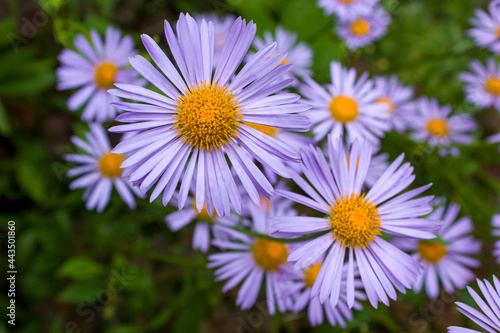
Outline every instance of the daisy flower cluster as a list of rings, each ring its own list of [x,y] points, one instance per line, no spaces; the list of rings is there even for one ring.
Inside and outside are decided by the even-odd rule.
[[[325,14],[329,14],[333,13],[337,16],[338,24],[336,30],[339,37],[343,39],[350,50],[355,50],[371,43],[379,39],[386,34],[387,28],[391,21],[391,18],[384,8],[378,4],[380,0],[318,0],[318,6],[324,9]]]
[[[423,96],[415,99],[413,89],[402,84],[396,76],[371,76],[331,60],[329,84],[318,83],[312,76],[312,51],[296,34],[279,27],[256,38],[257,25],[240,17],[180,14],[178,21],[164,23],[165,42],[144,34],[140,36],[144,49],[141,55],[134,51],[132,39],[109,27],[103,41],[96,31],[90,31],[90,41],[81,34],[75,40],[75,50],[65,50],[60,54],[59,89],[79,89],[68,99],[69,110],[83,109],[82,120],[91,122],[84,140],[74,136],[72,141],[83,153],[65,155],[66,160],[79,165],[67,172],[69,177],[79,177],[70,184],[70,189],[83,188],[87,208],[102,212],[109,202],[113,186],[130,209],[135,207],[134,195],[167,206],[161,215],[172,232],[193,224],[192,248],[208,254],[208,268],[213,269],[216,281],[224,281],[222,292],[237,288],[235,303],[243,309],[252,308],[262,297],[270,314],[304,311],[313,327],[324,322],[345,327],[363,307],[387,306],[402,293],[425,290],[430,299],[435,299],[443,288],[448,294],[463,288],[475,278],[481,243],[473,238],[474,222],[468,217],[459,215],[460,207],[452,202],[447,206],[430,193],[431,184],[416,187],[414,169],[402,153],[394,159],[383,151],[381,141],[387,132],[395,131],[436,148],[441,155],[459,155],[457,146],[472,143],[476,124],[469,115],[454,114],[450,105],[441,106],[436,99]],[[319,0],[326,13],[335,13],[339,20],[338,33],[353,50],[384,36],[390,18],[376,0]],[[476,102],[496,106],[493,90],[500,89],[500,73],[491,59],[486,70],[477,61],[471,64],[476,74],[461,74]],[[498,322],[471,288],[471,294],[486,316],[460,302],[460,311],[494,328]],[[487,281],[479,285],[489,303],[498,303],[498,281],[495,277],[495,290]],[[122,135],[113,147],[105,130]],[[500,228],[497,215],[492,224]]]

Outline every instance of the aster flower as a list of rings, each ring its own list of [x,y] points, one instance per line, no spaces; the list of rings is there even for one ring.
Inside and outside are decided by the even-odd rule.
[[[438,229],[439,221],[419,217],[431,212],[432,208],[429,204],[431,196],[414,198],[431,186],[423,186],[401,194],[414,180],[413,169],[409,163],[401,164],[405,155],[400,155],[386,170],[375,184],[365,192],[361,190],[368,170],[372,153],[371,145],[365,142],[354,141],[350,152],[346,151],[341,143],[337,143],[339,148],[337,155],[330,135],[328,150],[330,165],[319,148],[302,153],[304,175],[307,181],[301,177],[292,178],[308,196],[282,190],[277,191],[278,194],[316,210],[326,217],[273,217],[274,227],[280,232],[299,236],[319,232],[326,232],[295,250],[289,255],[288,260],[294,262],[296,269],[307,267],[317,261],[320,256],[327,255],[312,289],[311,297],[318,295],[322,304],[329,296],[332,307],[338,303],[341,292],[341,273],[345,259],[348,263],[347,286],[347,303],[350,309],[354,304],[354,264],[358,267],[363,285],[370,303],[376,308],[379,301],[387,305],[390,298],[396,299],[396,289],[403,292],[415,282],[422,269],[421,264],[416,260],[379,236],[383,233],[398,236],[421,239],[431,239],[436,236],[430,231]],[[347,163],[346,154],[350,161],[359,161],[359,163]]]
[[[213,26],[214,34],[214,48],[213,59],[212,63],[214,68],[216,67],[219,61],[226,39],[231,27],[236,19],[233,15],[228,15],[221,17],[215,14],[211,13],[212,14],[201,14],[194,17],[198,23],[200,25],[204,19],[207,22],[212,22]]]
[[[99,34],[94,30],[90,31],[91,43],[81,34],[76,37],[74,44],[76,51],[64,49],[58,58],[62,65],[57,70],[58,83],[57,88],[63,90],[79,88],[69,99],[67,105],[70,110],[74,111],[86,104],[81,117],[86,121],[96,121],[101,122],[114,119],[118,110],[109,104],[120,100],[116,97],[108,94],[107,90],[117,83],[124,83],[138,85],[143,85],[143,80],[138,79],[137,73],[132,69],[128,67],[128,58],[136,53],[132,38],[127,35],[121,37],[121,32],[117,29],[107,27],[104,43]]]
[[[345,327],[347,321],[353,320],[353,311],[347,305],[346,281],[348,269],[348,265],[344,265],[342,272],[341,284],[339,301],[335,307],[332,307],[330,303],[321,304],[318,296],[311,297],[311,289],[315,281],[322,266],[322,262],[317,262],[301,271],[300,276],[300,283],[297,284],[300,289],[294,297],[295,300],[293,308],[293,312],[298,312],[308,306],[308,317],[312,326],[322,325],[325,313],[329,323],[333,326],[340,325],[338,326]],[[356,310],[362,310],[362,305],[356,300],[366,300],[366,295],[356,289],[355,294],[355,299],[353,307]],[[359,274],[356,269],[354,284],[356,288],[361,288],[362,284],[359,278]]]
[[[296,44],[297,40],[297,34],[288,31],[280,27],[276,27],[275,38],[270,31],[266,31],[264,34],[264,38],[262,39],[258,37],[254,39],[254,45],[257,50],[261,50],[271,43],[276,42],[277,44],[276,53],[287,53],[286,57],[282,62],[286,64],[290,63],[294,65],[289,73],[288,77],[304,77],[309,76],[311,72],[308,68],[312,63],[312,52],[309,46],[303,42]]]
[[[142,198],[143,196],[138,188],[131,185],[128,180],[122,177],[123,170],[119,166],[125,160],[125,155],[112,153],[108,137],[100,124],[90,124],[90,131],[86,135],[87,142],[77,137],[72,137],[72,142],[78,147],[83,150],[86,154],[68,154],[63,157],[66,161],[82,164],[68,171],[68,177],[80,176],[70,184],[70,189],[85,188],[83,198],[86,202],[86,209],[91,210],[95,209],[100,213],[107,206],[114,186],[122,200],[131,208],[135,208],[135,203],[134,194]]]
[[[331,62],[330,67],[332,83],[323,87],[310,78],[306,78],[305,83],[298,88],[307,101],[312,107],[307,113],[313,125],[313,132],[317,141],[322,140],[329,132],[335,138],[343,135],[345,130],[345,136],[350,144],[355,138],[366,139],[373,143],[378,143],[380,137],[384,137],[384,132],[390,128],[387,121],[389,117],[388,106],[384,104],[375,102],[381,97],[380,92],[374,89],[372,81],[368,80],[368,74],[364,73],[356,82],[356,69],[344,69],[339,62]]]
[[[376,102],[385,104],[389,107],[389,111],[390,116],[389,121],[393,129],[401,133],[401,132],[405,131],[408,125],[408,118],[411,114],[413,110],[410,100],[413,95],[413,89],[402,85],[396,76],[389,77],[378,77],[374,79],[375,89],[379,90],[382,96]]]
[[[207,252],[209,248],[211,236],[210,228],[214,232],[225,230],[222,226],[227,225],[236,225],[238,221],[237,217],[233,215],[229,215],[225,217],[219,217],[214,213],[213,204],[204,205],[201,212],[198,212],[195,206],[195,202],[189,195],[186,200],[186,204],[183,209],[169,214],[165,217],[165,221],[172,231],[177,231],[194,221],[195,223],[192,244],[193,248],[203,252]],[[178,193],[175,193],[173,199],[173,205],[178,201]]]
[[[365,13],[374,7],[380,0],[318,0],[318,6],[324,9],[324,12],[327,14],[335,13],[341,20],[351,19],[357,16],[362,13]]]
[[[459,150],[451,145],[460,144],[466,144],[472,142],[472,136],[471,132],[475,130],[477,126],[474,120],[468,114],[463,114],[451,115],[451,106],[448,105],[440,106],[435,98],[431,99],[423,97],[415,102],[415,112],[409,119],[413,131],[412,136],[414,140],[428,143],[429,145],[438,147],[441,155],[445,155],[449,153],[455,155],[459,154]]]
[[[438,238],[431,240],[419,240],[397,239],[392,242],[399,248],[408,252],[412,252],[416,251],[415,257],[419,259],[424,267],[424,271],[415,284],[413,290],[419,292],[425,283],[427,295],[432,299],[436,299],[439,295],[439,284],[442,284],[447,293],[451,294],[457,289],[463,289],[476,275],[469,269],[479,267],[480,262],[470,256],[479,254],[481,247],[481,243],[475,240],[470,234],[474,227],[470,218],[466,217],[456,220],[460,209],[458,205],[454,204],[450,204],[447,209],[444,205],[436,208],[429,218],[443,221],[443,224],[437,232]]]
[[[500,214],[498,214],[493,216],[491,223],[492,227],[494,228],[492,232],[493,236],[498,237],[500,236]],[[500,263],[500,240],[497,240],[494,245],[494,249],[493,254],[496,259],[496,263]]]
[[[474,28],[467,31],[467,35],[473,38],[478,46],[489,49],[497,54],[500,53],[500,0],[495,0],[490,2],[489,7],[489,12],[480,9],[476,10],[475,15],[470,21]]]
[[[298,103],[299,95],[279,92],[290,84],[291,80],[283,79],[283,75],[290,70],[291,65],[279,64],[285,58],[283,54],[272,56],[276,45],[272,44],[260,51],[236,74],[234,74],[248,50],[255,34],[256,26],[239,18],[235,20],[226,39],[220,60],[213,74],[214,31],[212,23],[203,21],[199,24],[187,14],[181,14],[176,29],[176,36],[169,23],[165,22],[167,41],[180,72],[152,39],[146,35],[142,35],[143,42],[154,63],[158,66],[162,73],[140,55],[130,59],[131,65],[144,77],[159,89],[161,93],[131,85],[117,84],[118,89],[109,90],[114,95],[142,103],[118,102],[116,106],[128,112],[119,116],[117,120],[128,124],[116,126],[109,130],[116,132],[134,132],[139,133],[131,140],[124,140],[114,149],[114,153],[126,153],[135,150],[122,165],[125,169],[124,173],[145,192],[157,184],[149,199],[154,200],[163,192],[162,202],[165,206],[170,200],[180,181],[179,208],[184,206],[196,171],[196,207],[200,213],[206,200],[212,202],[218,215],[223,216],[229,213],[232,206],[238,214],[241,210],[241,199],[228,164],[227,157],[252,201],[259,204],[261,196],[267,199],[275,192],[272,185],[248,156],[248,154],[282,177],[288,177],[288,171],[282,161],[296,161],[300,158],[290,147],[250,127],[245,123],[252,123],[294,131],[306,131],[309,126],[307,117],[294,114],[308,109],[306,105]]]
[[[493,58],[489,58],[486,62],[486,66],[484,66],[477,60],[473,60],[470,64],[470,68],[472,72],[464,72],[460,74],[460,79],[466,84],[465,89],[467,101],[471,102],[481,108],[485,108],[494,106],[500,112],[500,67],[498,66]]]
[[[479,311],[468,305],[461,302],[454,303],[458,306],[457,310],[459,311],[477,324],[485,331],[492,333],[500,331],[500,282],[496,276],[493,276],[493,285],[488,281],[486,279],[482,281],[478,279],[477,280],[478,285],[483,295],[483,298],[475,291],[471,287],[467,287],[469,293],[479,307],[481,311]],[[482,333],[479,331],[460,327],[452,326],[447,328],[449,333]]]
[[[233,230],[228,232],[231,240],[221,240],[217,239],[212,242],[215,246],[226,251],[209,255],[209,268],[220,267],[214,272],[218,280],[228,280],[223,287],[223,292],[233,288],[243,281],[235,303],[243,309],[247,309],[254,305],[262,285],[265,280],[266,297],[269,314],[274,314],[277,307],[280,312],[285,312],[292,307],[292,297],[289,290],[293,288],[293,270],[287,262],[289,250],[288,244],[270,239],[253,237],[239,231]],[[251,226],[251,230],[263,234],[269,235],[273,230],[270,225],[270,218],[277,214],[291,216],[296,215],[296,211],[291,208],[292,202],[273,195],[270,201],[265,201],[260,207],[248,202],[248,215],[244,217],[243,224]]]
[[[365,10],[361,13],[349,19],[341,20],[337,27],[337,34],[343,39],[350,50],[355,50],[361,47],[369,44],[379,39],[387,33],[387,27],[391,21],[390,17],[382,7],[377,6],[374,8],[370,8]]]

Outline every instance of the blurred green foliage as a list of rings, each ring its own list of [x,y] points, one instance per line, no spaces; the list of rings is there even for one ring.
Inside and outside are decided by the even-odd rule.
[[[219,14],[234,13],[257,23],[259,34],[278,25],[297,32],[300,40],[306,41],[313,48],[315,80],[325,83],[329,80],[329,61],[337,60],[373,75],[397,74],[404,83],[414,86],[417,94],[437,97],[440,102],[453,105],[455,112],[471,112],[481,125],[478,140],[498,131],[500,118],[494,110],[481,111],[464,102],[462,86],[457,77],[473,58],[486,59],[490,53],[479,49],[464,34],[474,9],[486,6],[487,1],[382,0],[393,19],[388,34],[375,44],[350,53],[334,33],[334,17],[324,16],[313,0],[216,0],[210,1],[62,0],[10,1],[0,7],[0,166],[0,220],[16,220],[18,281],[16,295],[18,332],[95,332],[118,333],[153,332],[220,332],[251,331],[252,314],[263,322],[254,331],[299,332],[311,329],[304,314],[285,314],[273,318],[261,310],[241,311],[234,305],[235,289],[223,295],[210,270],[205,269],[206,256],[191,249],[192,229],[171,233],[162,220],[169,209],[143,199],[133,213],[114,195],[107,209],[101,214],[86,211],[79,191],[69,191],[66,172],[71,166],[61,159],[62,154],[75,151],[68,138],[74,134],[81,134],[88,128],[79,121],[79,113],[69,113],[65,104],[69,93],[55,90],[55,69],[58,65],[57,56],[64,47],[70,47],[75,34],[95,29],[102,33],[109,24],[120,27],[133,37],[140,52],[144,53],[139,36],[146,32],[164,44],[163,19],[175,20],[179,12],[215,12]],[[491,256],[492,242],[489,225],[492,214],[499,211],[500,159],[496,146],[481,142],[463,148],[461,157],[444,159],[424,145],[414,143],[403,135],[390,132],[383,141],[383,148],[393,159],[403,151],[415,167],[416,186],[434,182],[431,193],[444,196],[462,205],[462,214],[471,216],[477,227],[475,235],[484,241],[482,261],[484,265],[477,273],[483,278],[497,272]],[[466,322],[454,309],[453,302],[466,294],[441,298],[442,307],[410,292],[388,308],[373,309],[368,305],[344,330],[323,325],[314,332],[444,332],[446,325]],[[5,309],[7,297],[1,293],[0,306]],[[0,330],[8,330],[3,321]],[[6,262],[4,251],[0,260]]]

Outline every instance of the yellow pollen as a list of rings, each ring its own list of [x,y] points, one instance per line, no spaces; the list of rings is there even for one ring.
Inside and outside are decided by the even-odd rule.
[[[264,125],[253,123],[248,122],[244,122],[244,124],[263,133],[269,135],[267,136],[275,137],[276,135],[279,131],[279,129],[275,127]]]
[[[340,2],[349,3],[356,1],[354,0],[339,0]]]
[[[500,26],[499,27],[498,26],[496,30],[497,38],[500,38]]]
[[[201,213],[200,211],[199,213],[196,207],[196,200],[193,200],[193,206],[197,213],[198,212],[198,217],[205,219],[209,219],[209,220],[214,218],[218,216],[217,215],[214,208],[213,212],[213,216],[211,217],[208,213],[205,203],[203,205]]]
[[[430,241],[423,240],[419,241],[418,248],[418,252],[422,258],[428,262],[433,263],[437,263],[446,255],[447,251],[446,245],[441,243]]]
[[[337,96],[332,99],[329,105],[329,109],[334,119],[345,124],[352,121],[356,119],[358,114],[358,109],[357,104],[355,100],[349,97],[341,96]]]
[[[486,82],[484,86],[487,91],[492,94],[496,95],[500,95],[500,78],[494,77],[490,77]]]
[[[242,116],[238,102],[233,94],[229,91],[227,87],[219,87],[216,83],[210,84],[204,83],[192,88],[183,94],[177,101],[177,113],[174,117],[175,123],[173,127],[177,129],[180,136],[183,141],[187,142],[190,146],[205,150],[217,150],[225,147],[228,143],[232,142],[232,138],[238,136],[238,130]]]
[[[102,156],[99,161],[99,169],[102,175],[108,177],[113,178],[121,176],[123,169],[120,168],[120,166],[123,162],[125,158],[123,154],[115,154],[110,152]]]
[[[359,36],[366,35],[370,30],[370,24],[367,20],[363,19],[358,19],[352,23],[350,27],[353,34]]]
[[[386,104],[389,108],[388,113],[390,114],[394,114],[395,110],[395,105],[393,101],[390,98],[386,97],[382,97],[375,101],[378,103],[382,103]]]
[[[97,86],[102,89],[109,89],[113,87],[115,77],[118,70],[116,65],[108,61],[104,61],[95,67],[94,80]]]
[[[277,64],[277,66],[282,64],[286,64],[285,65],[289,63],[288,58],[285,57],[285,59],[281,61],[281,62]]]
[[[258,265],[267,270],[274,271],[278,270],[279,265],[287,263],[288,251],[287,246],[283,243],[260,238],[255,241],[252,251],[253,256]]]
[[[436,118],[434,118],[429,120],[427,124],[427,128],[430,134],[434,136],[446,136],[448,133],[448,129],[446,121],[442,119]]]
[[[318,263],[314,264],[313,264],[306,269],[304,273],[304,279],[305,283],[308,288],[312,288],[319,272],[322,266],[322,264]]]
[[[381,235],[380,226],[381,226],[379,213],[375,205],[368,200],[364,198],[365,194],[357,195],[352,193],[350,197],[346,196],[337,199],[335,207],[332,207],[330,217],[334,235],[337,240],[341,242],[344,247],[349,247],[362,248],[367,247],[374,239],[374,235]]]
[[[347,164],[349,167],[350,161],[349,156],[347,155],[346,154]],[[359,168],[359,156],[357,159],[356,168]]]

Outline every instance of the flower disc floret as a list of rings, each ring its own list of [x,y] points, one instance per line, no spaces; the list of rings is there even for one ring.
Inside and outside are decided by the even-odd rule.
[[[177,105],[174,128],[176,128],[181,138],[191,146],[196,148],[210,151],[222,149],[237,136],[242,116],[238,102],[233,94],[225,87],[219,86],[215,83],[211,84],[205,83],[193,87],[176,101]]]
[[[375,239],[375,236],[381,234],[380,227],[381,226],[379,213],[375,205],[366,198],[364,193],[360,195],[352,193],[350,197],[348,196],[337,198],[335,206],[331,210],[330,218],[334,236],[345,247],[365,248]]]
[[[252,250],[253,256],[258,265],[267,270],[273,271],[277,271],[280,265],[287,263],[288,251],[287,246],[283,243],[260,238],[255,241]]]

